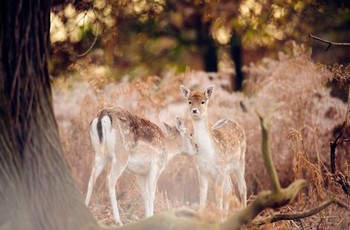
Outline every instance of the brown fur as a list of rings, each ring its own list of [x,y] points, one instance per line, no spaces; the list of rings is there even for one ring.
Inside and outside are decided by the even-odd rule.
[[[222,155],[223,159],[227,160],[230,156],[234,158],[236,161],[241,160],[242,156],[241,154],[239,157],[233,154],[231,154],[237,151],[244,153],[244,151],[239,151],[246,147],[241,144],[245,142],[245,135],[240,125],[235,121],[228,120],[224,125],[212,130],[212,135],[215,142],[218,143],[217,146],[219,148],[219,152]]]
[[[152,143],[153,142],[159,142],[164,136],[164,135],[160,128],[156,125],[148,120],[133,114],[119,107],[113,107],[115,108],[105,109],[99,112],[98,115],[99,121],[103,116],[107,115],[111,117],[112,122],[118,120],[122,126],[123,130],[127,129],[130,130],[133,136],[133,140],[137,143],[139,141],[144,141]]]

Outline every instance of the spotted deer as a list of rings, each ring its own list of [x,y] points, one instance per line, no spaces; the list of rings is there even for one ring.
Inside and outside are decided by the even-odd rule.
[[[244,131],[238,123],[234,121],[226,119],[220,120],[210,128],[207,116],[207,112],[208,102],[211,97],[215,87],[213,85],[209,87],[204,91],[195,91],[191,92],[186,86],[181,85],[180,88],[183,96],[189,105],[189,110],[192,120],[193,125],[194,139],[198,147],[197,162],[197,169],[199,181],[200,199],[200,208],[206,207],[209,181],[213,181],[216,201],[219,210],[223,211],[223,208],[227,211],[229,207],[229,202],[225,201],[225,206],[223,207],[224,197],[228,197],[232,192],[232,183],[230,175],[234,174],[237,180],[242,206],[246,206],[246,184],[244,176],[245,165],[246,140]]]
[[[85,205],[88,206],[95,182],[107,163],[110,163],[110,170],[108,173],[107,180],[109,195],[111,202],[115,221],[118,225],[122,225],[119,213],[115,188],[117,180],[126,169],[136,175],[137,183],[144,200],[146,217],[153,215],[153,204],[155,196],[157,182],[160,175],[169,161],[176,155],[182,153],[193,155],[197,153],[196,147],[191,137],[187,132],[183,121],[177,117],[175,127],[164,124],[168,135],[164,135],[160,128],[155,124],[145,119],[131,113],[119,107],[101,110],[93,120],[90,125],[90,135],[94,153],[94,161],[91,175],[89,180],[86,198]]]

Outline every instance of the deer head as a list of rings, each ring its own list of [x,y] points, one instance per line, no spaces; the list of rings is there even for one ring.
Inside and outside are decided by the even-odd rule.
[[[208,102],[211,97],[215,87],[214,85],[209,86],[204,92],[198,91],[191,92],[186,86],[181,85],[180,88],[184,98],[188,102],[190,110],[190,113],[193,120],[198,120],[205,119],[207,111],[207,108]]]
[[[176,144],[176,148],[180,150],[182,154],[193,155],[197,154],[197,148],[195,143],[192,137],[187,131],[184,121],[180,118],[176,116],[175,123],[175,127],[169,125],[165,123],[164,124],[165,127],[168,134],[168,138],[173,142]]]

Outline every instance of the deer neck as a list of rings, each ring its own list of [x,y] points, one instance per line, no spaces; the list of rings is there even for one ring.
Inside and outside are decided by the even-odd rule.
[[[167,137],[165,142],[166,144],[166,149],[167,153],[166,160],[168,162],[177,155],[179,155],[181,152],[176,146],[175,140],[171,139],[168,138],[170,137]]]
[[[195,138],[198,148],[199,152],[198,153],[200,157],[205,159],[210,160],[214,159],[215,155],[215,149],[212,137],[206,117],[204,118],[206,119],[194,120],[193,119],[194,136],[194,140]]]

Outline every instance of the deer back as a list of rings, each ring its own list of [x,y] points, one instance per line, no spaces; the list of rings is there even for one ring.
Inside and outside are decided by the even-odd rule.
[[[219,121],[212,127],[211,132],[217,151],[220,155],[223,160],[230,162],[234,161],[235,162],[240,160],[244,156],[246,145],[245,135],[243,130],[241,126],[235,121],[225,119]]]
[[[164,147],[164,140],[165,136],[159,127],[153,123],[143,118],[129,112],[119,107],[114,107],[114,108],[102,110],[98,115],[99,119],[102,119],[102,117],[107,115],[110,117],[113,129],[120,134],[123,141],[123,146],[129,150],[132,150],[137,147],[141,145],[156,147],[163,149]]]

